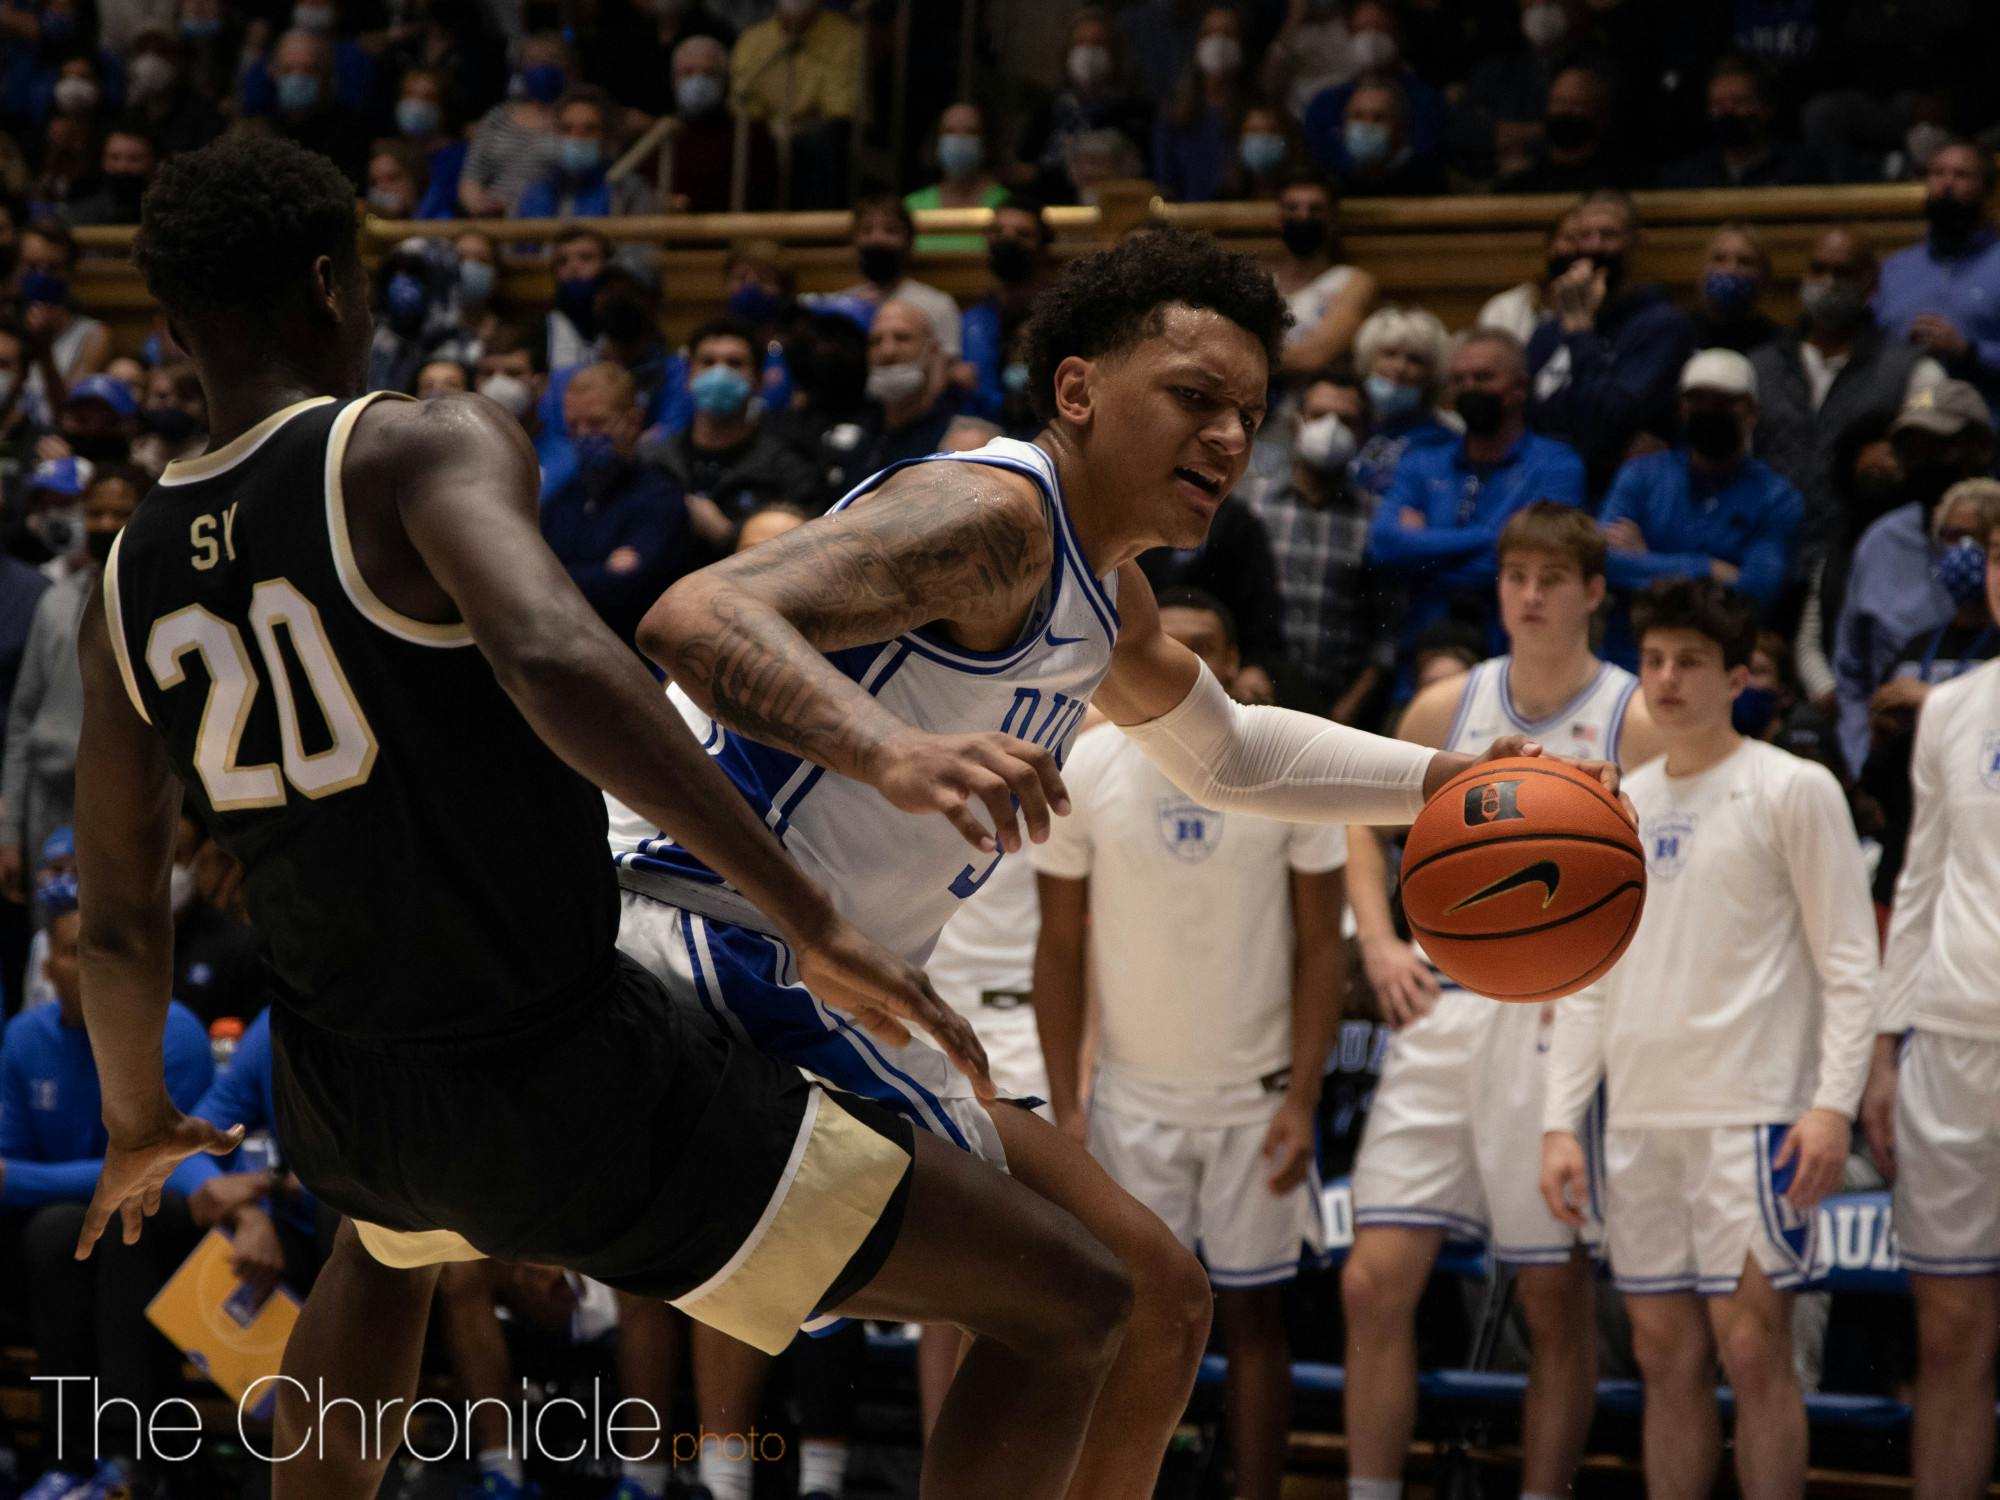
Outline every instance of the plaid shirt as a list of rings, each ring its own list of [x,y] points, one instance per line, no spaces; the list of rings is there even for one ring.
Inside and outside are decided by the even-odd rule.
[[[1393,661],[1384,590],[1365,560],[1367,535],[1377,502],[1374,496],[1345,483],[1324,507],[1311,505],[1288,474],[1247,485],[1242,492],[1267,528],[1276,562],[1284,632],[1289,654],[1312,687],[1331,701],[1345,691],[1370,664],[1389,667]]]

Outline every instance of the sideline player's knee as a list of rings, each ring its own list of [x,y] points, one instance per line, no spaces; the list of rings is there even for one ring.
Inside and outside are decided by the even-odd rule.
[[[1589,1282],[1571,1274],[1569,1267],[1525,1267],[1516,1278],[1515,1293],[1528,1333],[1531,1350],[1538,1353],[1567,1349],[1595,1337]]]
[[[1797,1383],[1789,1328],[1762,1318],[1742,1318],[1726,1329],[1718,1340],[1720,1358],[1728,1381],[1740,1398],[1780,1393]]]
[[[1634,1358],[1646,1383],[1653,1386],[1702,1386],[1712,1378],[1712,1361],[1705,1333],[1699,1326],[1683,1326],[1636,1315],[1632,1320],[1632,1345]]]
[[[1368,1328],[1379,1333],[1412,1323],[1428,1277],[1428,1266],[1420,1270],[1385,1251],[1389,1248],[1363,1230],[1357,1236],[1355,1245],[1341,1272],[1341,1293],[1344,1312],[1349,1329]]]
[[[1955,1295],[1970,1285],[1969,1281],[1942,1289],[1919,1284],[1917,1302],[1918,1355],[1920,1367],[1926,1374],[1950,1376],[1957,1380],[1990,1382],[2000,1330],[1992,1306],[1983,1299]]]

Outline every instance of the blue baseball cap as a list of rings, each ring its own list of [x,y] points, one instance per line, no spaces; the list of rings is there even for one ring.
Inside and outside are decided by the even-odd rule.
[[[52,918],[77,909],[79,905],[79,888],[76,876],[64,873],[49,876],[36,885],[35,898],[45,915]]]
[[[75,854],[74,831],[72,825],[62,825],[47,836],[41,850],[41,861],[45,866],[61,859],[73,858]]]
[[[89,400],[98,400],[109,406],[121,418],[129,419],[137,416],[139,411],[138,403],[128,383],[111,375],[99,373],[87,376],[68,388],[67,403]]]
[[[28,487],[32,490],[45,490],[67,496],[79,496],[88,488],[95,470],[89,461],[72,456],[64,458],[44,461],[35,467]]]

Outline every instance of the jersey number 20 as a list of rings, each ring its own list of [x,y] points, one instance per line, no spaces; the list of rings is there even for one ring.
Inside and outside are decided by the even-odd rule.
[[[194,763],[212,807],[222,813],[283,805],[286,781],[309,798],[320,798],[365,783],[377,755],[377,741],[325,636],[317,609],[288,581],[279,578],[255,585],[249,616],[265,673],[276,699],[284,776],[274,764],[241,765],[236,758],[260,685],[260,676],[236,625],[195,604],[160,617],[149,632],[145,660],[162,692],[186,682],[185,657],[198,653],[210,682],[196,738]],[[276,636],[284,627],[330,735],[331,744],[308,755],[290,675]]]

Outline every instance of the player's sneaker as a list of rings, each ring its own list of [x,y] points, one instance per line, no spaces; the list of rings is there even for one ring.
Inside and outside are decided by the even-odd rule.
[[[81,1495],[87,1482],[80,1476],[51,1469],[42,1475],[22,1496],[20,1500],[70,1500],[71,1495]]]

